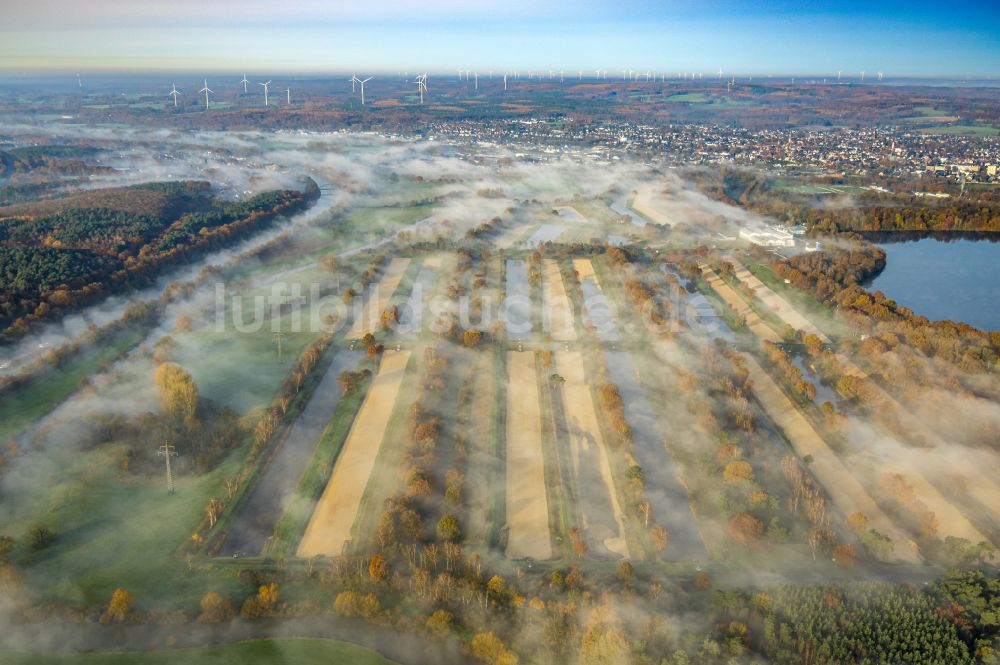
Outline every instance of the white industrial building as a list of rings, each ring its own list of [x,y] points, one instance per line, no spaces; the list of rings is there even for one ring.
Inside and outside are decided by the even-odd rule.
[[[772,226],[754,228],[744,228],[739,231],[740,238],[754,244],[767,247],[795,247],[795,242],[793,234],[784,229]]]

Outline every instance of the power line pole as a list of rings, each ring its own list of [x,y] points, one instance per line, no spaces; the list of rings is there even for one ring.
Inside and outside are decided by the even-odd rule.
[[[174,494],[174,485],[171,464],[171,457],[178,456],[174,446],[170,444],[164,444],[158,449],[158,454],[165,457],[166,469],[167,484],[168,494]]]
[[[278,358],[280,363],[282,357],[282,340],[286,335],[286,333],[280,332],[276,332],[272,334],[274,339],[277,343],[278,349]]]

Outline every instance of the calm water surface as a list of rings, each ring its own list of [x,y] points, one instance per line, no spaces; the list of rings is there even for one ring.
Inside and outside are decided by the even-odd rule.
[[[944,319],[964,322],[984,330],[1000,331],[1000,243],[987,240],[973,240],[963,239],[947,241],[927,237],[914,241],[888,242],[879,244],[887,252],[886,269],[867,286],[872,291],[878,290],[917,313],[933,320]]]

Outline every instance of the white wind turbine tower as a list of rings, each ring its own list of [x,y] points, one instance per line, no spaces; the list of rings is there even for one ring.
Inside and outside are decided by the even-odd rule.
[[[507,73],[504,73],[503,79],[504,91],[507,91]]]
[[[207,78],[204,81],[204,87],[198,93],[205,93],[205,101],[206,111],[209,107],[209,93],[214,94],[214,91],[210,90],[210,89],[207,85]]]
[[[578,73],[578,80],[581,80],[582,82],[582,70],[579,70]]]
[[[249,82],[245,74],[244,73],[243,79],[239,82],[244,85],[244,95],[246,95],[248,91],[247,86]]]
[[[290,88],[286,88],[287,102],[288,105],[291,105],[290,92]]]
[[[564,81],[564,70],[560,70],[560,83],[563,83]]]
[[[475,86],[475,90],[478,91],[478,72],[475,72],[474,75]]]
[[[719,80],[721,80],[723,75],[723,69],[720,67],[717,73],[718,75]]]
[[[257,83],[263,87],[264,91],[265,106],[268,107],[268,97],[269,87],[271,80],[266,81],[268,82],[261,83]]]
[[[373,79],[375,77],[369,77],[363,80],[359,80],[356,82],[360,85],[361,99],[361,104],[364,105],[365,101],[364,89],[365,83]]]
[[[838,73],[837,80],[839,84],[841,82],[842,70],[838,70],[837,75]]]
[[[865,71],[861,71],[860,74],[860,78],[861,82],[863,82],[865,77]]]
[[[462,79],[462,75],[465,70],[461,69],[458,70],[458,76],[460,82]]]
[[[420,98],[420,103],[423,104],[424,102],[424,93],[426,90],[426,79],[428,75],[424,74],[416,77],[414,82],[418,87]]]
[[[877,74],[877,78],[880,83],[883,80],[884,74],[881,70]]]
[[[352,84],[352,93],[353,95],[356,91],[355,85],[358,79],[357,80],[356,74],[352,74],[352,76],[349,80]]]
[[[168,94],[173,97],[173,103],[174,107],[177,107],[177,97],[180,93],[176,88],[176,84],[172,84],[172,91]]]

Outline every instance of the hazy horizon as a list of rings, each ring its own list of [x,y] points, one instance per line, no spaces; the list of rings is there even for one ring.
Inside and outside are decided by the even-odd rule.
[[[665,73],[692,72],[795,76],[836,76],[838,69],[849,76],[884,71],[887,77],[991,78],[1000,74],[1000,10],[993,3],[975,2],[959,13],[940,3],[882,3],[877,7],[855,2],[759,3],[720,0],[698,4],[633,0],[617,3],[594,0],[577,5],[560,0],[553,3],[436,1],[417,7],[395,0],[364,4],[304,2],[278,6],[254,0],[235,9],[226,3],[190,1],[133,3],[105,0],[80,5],[62,0],[44,0],[5,8],[5,25],[0,28],[0,70],[16,72],[101,71],[256,71],[309,73],[358,69],[373,72],[487,70],[607,70],[609,80],[624,68]]]

